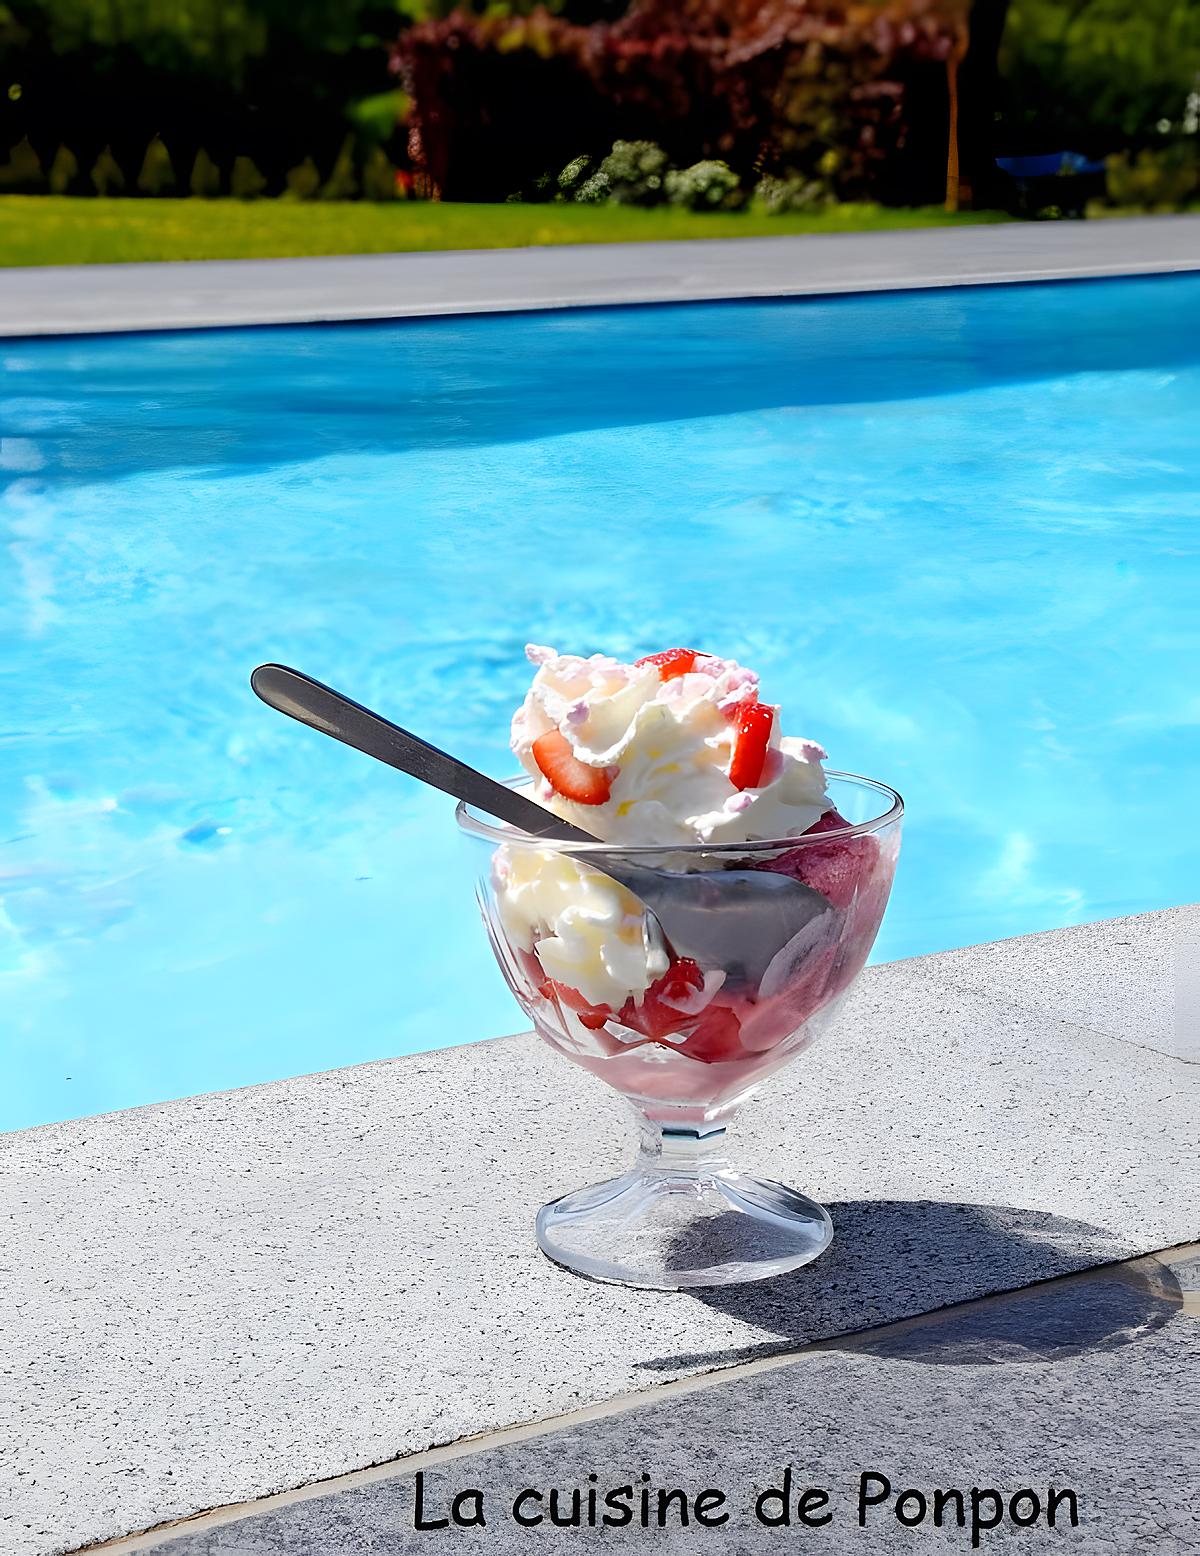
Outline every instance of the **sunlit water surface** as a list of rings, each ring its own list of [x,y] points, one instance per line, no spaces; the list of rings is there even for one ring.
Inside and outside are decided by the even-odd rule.
[[[498,774],[508,771],[507,722],[526,685],[525,641],[632,655],[682,642],[755,665],[792,731],[825,743],[834,765],[892,781],[910,805],[898,885],[876,956],[887,959],[1195,899],[1200,870],[1195,811],[1200,750],[1200,277],[840,299],[0,344],[4,364],[0,704],[0,1126],[19,1126],[470,1040],[522,1026],[487,952],[447,801],[267,710],[248,692],[249,669],[266,658],[295,663]]]

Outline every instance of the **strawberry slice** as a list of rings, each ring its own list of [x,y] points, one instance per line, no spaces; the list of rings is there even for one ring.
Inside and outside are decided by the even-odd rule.
[[[735,1061],[745,1056],[745,1050],[739,1041],[740,1031],[739,1017],[731,1008],[713,1002],[703,1013],[693,1033],[679,1045],[682,1052],[690,1058],[706,1063]]]
[[[595,1031],[601,1029],[613,1013],[609,1007],[604,1005],[594,1005],[587,1001],[578,990],[557,980],[546,978],[538,989],[544,998],[552,1000],[574,1012],[585,1027]]]
[[[704,976],[699,966],[691,957],[676,958],[652,987],[658,996],[668,1001],[685,1001],[689,995],[704,988]]]
[[[643,657],[634,662],[637,667],[648,664],[653,664],[659,669],[661,680],[666,681],[686,674],[691,671],[698,656],[697,652],[686,648],[673,648]]]
[[[737,730],[729,774],[730,782],[739,790],[757,787],[761,781],[774,720],[777,709],[772,705],[748,702],[739,705],[734,713]]]
[[[704,976],[696,962],[688,957],[675,960],[667,970],[644,991],[639,1002],[631,998],[627,1000],[618,1017],[622,1024],[653,1039],[659,1039],[694,1025],[699,1014],[694,1007],[694,998],[704,987]],[[690,998],[693,1002],[693,1010],[680,1009],[679,1005],[686,1005]]]
[[[533,987],[538,988],[545,979],[545,972],[533,951],[528,951],[517,948],[512,948],[516,961],[528,981]]]
[[[567,738],[557,728],[541,736],[532,743],[532,752],[536,765],[557,793],[576,803],[584,805],[601,805],[610,798],[611,782],[608,770],[595,768],[583,762],[575,755]]]

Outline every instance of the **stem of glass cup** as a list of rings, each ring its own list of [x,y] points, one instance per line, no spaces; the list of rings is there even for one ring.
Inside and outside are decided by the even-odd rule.
[[[719,1122],[695,1124],[648,1116],[636,1103],[632,1103],[639,1127],[639,1151],[636,1169],[641,1176],[684,1189],[704,1184],[728,1168],[726,1153],[726,1130],[731,1114]]]

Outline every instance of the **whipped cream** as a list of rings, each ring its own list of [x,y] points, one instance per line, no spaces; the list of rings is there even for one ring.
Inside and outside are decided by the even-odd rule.
[[[578,992],[589,1003],[619,1010],[629,996],[637,997],[668,969],[668,957],[658,937],[652,937],[642,905],[634,895],[611,878],[581,864],[569,855],[524,847],[499,849],[494,866],[497,900],[502,925],[512,945],[527,952],[536,948],[538,960],[547,976]]]
[[[525,653],[537,669],[530,691],[513,719],[511,745],[522,766],[532,775],[534,797],[553,812],[605,841],[624,843],[722,843],[775,839],[802,834],[831,808],[821,764],[826,753],[813,741],[782,736],[775,716],[760,779],[753,787],[738,788],[730,778],[741,706],[758,702],[758,675],[732,660],[697,654],[691,670],[665,679],[656,663],[626,664],[601,654],[585,658],[530,644]],[[538,766],[533,743],[554,730],[563,736],[576,760],[609,776],[609,797],[601,803],[579,804],[557,791]]]
[[[537,668],[531,688],[512,722],[511,747],[532,780],[531,795],[550,810],[605,841],[621,844],[678,844],[750,842],[800,835],[831,809],[822,764],[825,752],[812,741],[781,736],[775,714],[755,786],[739,788],[731,776],[742,713],[758,702],[758,676],[732,660],[697,654],[684,673],[666,673],[655,663],[627,664],[601,654],[583,658],[531,644],[526,655]],[[521,844],[498,848],[493,868],[498,909],[505,932],[515,947],[535,953],[547,977],[577,992],[589,1003],[618,1011],[629,997],[637,1001],[669,966],[660,938],[633,893],[571,855]],[[585,791],[596,774],[606,798],[583,804],[562,794],[543,772],[533,746],[546,735]]]

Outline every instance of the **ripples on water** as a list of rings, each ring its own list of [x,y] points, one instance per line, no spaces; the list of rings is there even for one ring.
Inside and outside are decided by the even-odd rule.
[[[497,772],[507,771],[506,723],[526,684],[525,641],[629,655],[685,642],[755,664],[791,731],[820,739],[835,765],[889,779],[910,804],[899,884],[876,957],[884,959],[1194,899],[1200,871],[1193,811],[1200,732],[1197,528],[1200,512],[1200,278],[1183,277],[779,304],[704,305],[395,324],[4,343],[0,769],[0,1061],[9,1078],[0,1125],[17,1125],[262,1080],[511,1030],[521,1025],[479,932],[448,806],[377,765],[268,713],[247,691],[248,670],[261,659],[290,660]]]

